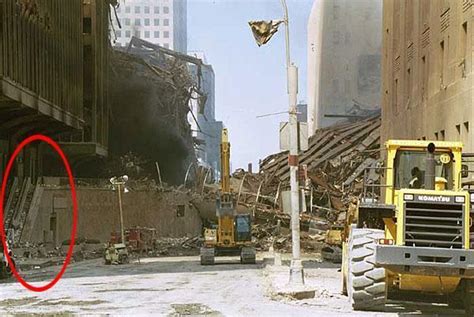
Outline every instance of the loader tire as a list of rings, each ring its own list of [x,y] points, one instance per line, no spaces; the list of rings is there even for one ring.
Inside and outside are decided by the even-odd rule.
[[[349,242],[349,269],[347,290],[354,310],[373,311],[384,311],[387,298],[386,278],[385,269],[375,266],[375,246],[378,239],[384,238],[384,234],[383,230],[373,229],[369,229],[353,228],[352,236]]]
[[[471,280],[467,279],[463,281],[464,283],[464,307],[466,315],[467,316],[474,316],[474,280]]]

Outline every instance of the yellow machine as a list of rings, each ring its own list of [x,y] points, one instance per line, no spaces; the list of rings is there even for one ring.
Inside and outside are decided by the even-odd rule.
[[[206,228],[204,234],[204,245],[201,249],[201,253],[200,257],[202,265],[212,265],[215,261],[215,256],[222,255],[240,255],[240,259],[241,263],[250,264],[255,264],[255,250],[252,246],[251,237],[251,218],[250,214],[237,214],[234,204],[234,197],[231,191],[230,180],[230,146],[227,129],[223,129],[222,133],[221,150],[221,188],[217,199],[216,214],[218,222],[216,228]]]
[[[349,212],[344,234],[342,270],[343,274],[343,290],[350,298],[353,308],[359,310],[383,310],[388,297],[406,294],[420,293],[446,296],[447,303],[458,308],[464,307],[469,316],[474,315],[474,252],[474,230],[471,213],[471,206],[474,202],[474,194],[462,189],[461,179],[467,172],[462,164],[462,144],[458,142],[390,140],[386,144],[387,153],[385,165],[377,170],[382,173],[381,198],[369,195],[370,191],[364,190],[365,194],[353,212]]]

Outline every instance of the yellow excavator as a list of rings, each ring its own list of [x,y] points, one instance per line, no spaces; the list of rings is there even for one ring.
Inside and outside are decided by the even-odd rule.
[[[379,168],[384,182],[381,186],[382,199],[367,193],[359,202],[353,213],[349,213],[344,233],[342,269],[343,275],[343,290],[349,297],[354,310],[383,310],[388,297],[398,298],[406,296],[413,299],[416,293],[431,296],[444,297],[450,306],[465,309],[468,316],[474,316],[474,233],[472,204],[474,204],[474,192],[464,189],[461,181],[469,171],[467,165],[462,165],[462,144],[458,142],[432,141],[389,140],[386,144],[386,157],[384,166]]]
[[[217,226],[204,229],[204,243],[200,253],[200,260],[202,265],[213,265],[215,262],[215,256],[240,256],[240,262],[244,264],[254,264],[256,260],[256,254],[255,249],[252,245],[251,224],[251,215],[248,213],[245,214],[237,213],[236,209],[234,196],[231,189],[230,178],[230,146],[227,129],[223,129],[222,133],[221,148],[221,186],[216,199],[216,206]]]

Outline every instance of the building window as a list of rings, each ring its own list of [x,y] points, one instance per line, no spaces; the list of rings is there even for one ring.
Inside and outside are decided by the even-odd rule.
[[[410,108],[410,100],[412,87],[411,78],[411,68],[408,68],[407,71],[406,89],[406,98],[407,98],[406,102],[407,108]]]
[[[125,11],[127,13],[131,13],[131,7],[130,6],[126,6]]]
[[[165,38],[169,38],[169,31],[164,31],[163,34],[164,39]]]
[[[427,70],[428,72],[426,60],[426,56],[422,56],[422,60],[421,58],[422,63],[421,78],[422,78],[421,83],[421,94],[422,100],[424,100],[426,96],[426,91],[427,85],[426,80],[428,75]]]
[[[170,48],[170,45],[167,43],[166,42],[163,46],[168,49]]]
[[[164,14],[168,14],[169,12],[169,7],[165,6],[163,8],[163,12]]]
[[[144,24],[145,26],[149,26],[150,24],[150,19],[144,19]]]
[[[394,86],[392,94],[393,94],[393,106],[395,109],[395,113],[398,113],[399,109],[398,100],[398,79],[395,79],[394,82]]]
[[[462,24],[461,45],[461,50],[462,54],[463,54],[461,63],[462,71],[462,77],[465,78],[467,74],[466,75],[467,65],[467,58],[469,54],[468,45],[468,32],[467,34],[468,26],[466,21]]]
[[[159,26],[159,19],[154,19],[154,26]]]
[[[134,34],[134,36],[140,38],[141,36],[141,32],[139,31],[135,31]]]
[[[135,24],[136,26],[140,26],[141,24],[140,23],[140,19],[135,19]]]
[[[164,19],[163,22],[164,27],[165,26],[169,26],[169,19]]]
[[[128,18],[125,19],[125,24],[126,26],[130,26],[130,19]]]
[[[458,135],[461,135],[461,125],[459,124],[455,126],[457,127],[456,128]]]
[[[145,38],[150,38],[150,31],[145,31],[144,34],[145,34]]]
[[[154,13],[157,14],[159,13],[159,7],[155,6],[154,9]]]
[[[444,40],[440,42],[439,64],[438,69],[439,67],[440,79],[440,86],[443,86],[444,84],[444,69],[445,59],[444,61],[445,55],[445,44]]]
[[[435,140],[439,140],[439,137],[438,132],[436,132],[434,133],[435,137]]]
[[[158,31],[154,31],[154,38],[159,38],[160,36],[160,32]]]
[[[440,135],[441,141],[445,141],[445,130],[441,130],[440,133]]]
[[[141,10],[139,9],[141,9],[140,6],[135,6],[135,13],[138,14],[139,14]]]
[[[122,30],[117,30],[116,33],[116,37],[119,38],[122,36],[121,31]]]
[[[145,14],[149,14],[150,12],[150,7],[146,6],[144,8],[144,12]]]
[[[126,38],[130,38],[131,36],[131,30],[130,32],[129,30],[125,32],[125,36]]]
[[[464,122],[464,128],[466,133],[469,133],[469,122]]]
[[[178,205],[177,208],[177,217],[184,217],[185,215],[185,209],[186,211],[185,205]]]

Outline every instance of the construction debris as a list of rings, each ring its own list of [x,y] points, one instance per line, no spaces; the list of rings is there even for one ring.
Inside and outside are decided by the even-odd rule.
[[[373,172],[366,173],[366,170],[379,165],[380,147],[380,115],[360,121],[341,124],[318,130],[309,141],[309,149],[300,156],[300,168],[307,170],[306,189],[308,199],[306,210],[300,216],[302,248],[306,251],[319,251],[324,247],[337,258],[338,249],[333,244],[324,244],[329,229],[336,227],[345,221],[345,211],[353,199],[361,195],[363,190],[364,176],[367,183],[376,183],[380,176]],[[250,174],[238,169],[233,176],[237,185],[235,190],[238,194],[238,204],[245,206],[253,210],[255,222],[254,235],[257,240],[257,247],[261,249],[268,249],[270,245],[277,249],[287,251],[291,247],[290,220],[290,215],[283,212],[282,192],[289,189],[289,168],[287,164],[287,152],[282,152],[269,156],[260,162],[260,174]]]

